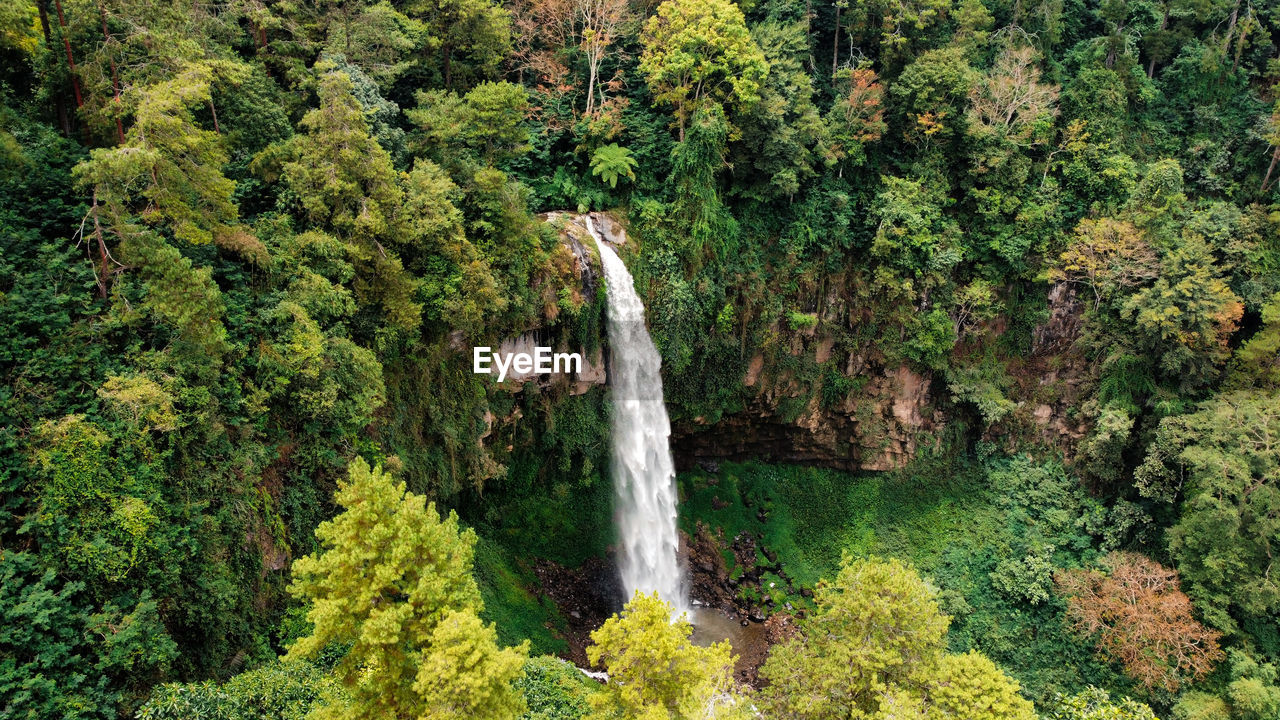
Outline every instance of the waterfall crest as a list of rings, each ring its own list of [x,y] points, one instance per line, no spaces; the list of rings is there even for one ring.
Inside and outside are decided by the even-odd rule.
[[[677,502],[674,465],[669,443],[670,425],[664,402],[660,372],[661,358],[647,331],[643,304],[635,290],[633,280],[624,263],[598,233],[590,216],[585,216],[586,227],[595,240],[601,256],[607,292],[607,324],[610,347],[609,380],[612,392],[612,451],[611,472],[615,490],[622,582],[628,601],[637,590],[646,593],[657,591],[660,597],[673,606],[677,615],[690,610],[684,576],[678,559]]]

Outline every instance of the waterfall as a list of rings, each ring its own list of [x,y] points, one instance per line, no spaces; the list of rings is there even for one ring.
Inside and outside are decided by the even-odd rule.
[[[612,455],[611,470],[617,502],[616,513],[621,547],[620,564],[623,586],[629,600],[637,590],[646,593],[657,591],[660,597],[673,606],[677,615],[690,611],[684,579],[678,557],[677,504],[674,464],[669,444],[670,426],[664,403],[660,372],[661,358],[646,329],[644,305],[636,293],[633,280],[624,263],[598,233],[590,216],[585,217],[587,229],[595,240],[601,256],[607,293],[607,325],[610,348],[609,381],[612,391]]]

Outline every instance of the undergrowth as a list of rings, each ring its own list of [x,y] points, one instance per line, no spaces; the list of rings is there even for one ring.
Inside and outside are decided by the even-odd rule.
[[[812,587],[822,578],[835,577],[843,554],[907,559],[937,586],[943,611],[952,616],[949,639],[952,651],[981,650],[1021,681],[1027,697],[1043,704],[1058,692],[1075,693],[1090,684],[1122,692],[1133,692],[1116,668],[1096,658],[1087,642],[1067,632],[1063,602],[1053,595],[1048,563],[1038,577],[1036,563],[1002,565],[1002,560],[1034,556],[1047,548],[1054,567],[1075,567],[1094,555],[1099,538],[1112,530],[1057,522],[1058,518],[1104,513],[1058,465],[1015,458],[982,463],[950,457],[923,458],[896,472],[851,474],[823,468],[747,463],[724,463],[715,475],[696,470],[679,477],[682,500],[680,524],[689,533],[701,522],[729,543],[742,531],[761,539],[765,554],[775,554],[783,571],[797,587]],[[742,575],[728,552],[731,575]],[[798,598],[782,598],[801,608],[809,604]]]

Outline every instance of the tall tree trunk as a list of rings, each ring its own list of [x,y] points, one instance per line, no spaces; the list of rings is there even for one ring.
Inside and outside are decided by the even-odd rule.
[[[833,79],[836,72],[838,60],[838,52],[840,28],[841,5],[838,2],[835,6],[835,18],[833,44],[832,75]]]
[[[109,279],[111,271],[110,260],[110,255],[107,249],[99,217],[99,207],[97,191],[95,187],[92,200],[91,214],[93,219],[94,233],[99,254],[99,260],[96,278],[100,297],[105,299],[108,294]]]
[[[126,142],[121,118],[119,114],[121,107],[121,103],[117,67],[113,56],[110,61],[115,109],[115,120],[118,144],[122,145]],[[99,5],[102,29],[104,40],[104,46],[110,43],[111,37],[109,32],[106,12],[104,7]]]
[[[1237,72],[1239,67],[1244,44],[1252,21],[1252,9],[1250,4],[1246,10],[1245,22],[1241,28],[1241,31],[1237,41],[1236,49],[1232,69],[1233,74]]]
[[[55,111],[64,137],[70,137],[71,129],[64,96],[59,92],[53,92],[54,97]],[[48,0],[38,0],[37,5],[40,23],[46,47],[52,47],[51,29],[48,12]]]
[[[77,108],[82,107],[83,101],[76,67],[68,35],[68,31],[62,6],[61,0],[55,0],[55,5],[59,22],[60,31],[63,41],[66,58],[70,72],[74,96]]]
[[[593,56],[589,56],[589,79],[586,110],[586,114],[590,115],[593,109],[594,103],[594,89],[596,80],[597,68],[596,61]]]
[[[1260,193],[1264,193],[1268,190],[1270,183],[1270,179],[1275,168],[1280,160],[1280,145],[1277,145],[1274,151],[1269,165],[1260,187]]]
[[[251,35],[255,40],[259,57],[261,61],[264,72],[269,79],[273,76],[266,62],[267,36],[265,27],[255,23],[251,25]]]
[[[443,59],[442,57],[443,78],[446,89],[452,89],[451,74],[451,45],[445,44],[442,49]]]
[[[1221,48],[1221,54],[1225,57],[1230,47],[1231,41],[1234,35],[1234,31],[1238,20],[1239,10],[1239,0],[1237,0],[1230,15],[1228,27]]]
[[[1167,1],[1163,6],[1163,10],[1161,22],[1159,30],[1162,34],[1167,28],[1169,13],[1169,6]],[[1156,64],[1156,60],[1153,54],[1148,64],[1147,73],[1149,79],[1153,78],[1154,69]]]

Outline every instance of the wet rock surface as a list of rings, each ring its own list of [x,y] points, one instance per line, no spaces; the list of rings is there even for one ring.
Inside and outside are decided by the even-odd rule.
[[[682,551],[689,573],[691,596],[695,604],[692,620],[695,626],[693,641],[704,645],[728,639],[738,659],[735,668],[735,680],[759,688],[759,668],[764,663],[771,645],[783,641],[796,632],[796,618],[789,609],[770,607],[767,602],[742,603],[739,590],[752,587],[763,597],[763,574],[767,572],[782,577],[782,568],[775,564],[759,565],[759,557],[769,557],[758,549],[759,539],[745,532],[728,541],[701,525],[694,537],[683,536]],[[567,568],[546,560],[538,561],[534,569],[541,595],[555,604],[567,623],[563,635],[569,646],[563,658],[582,668],[589,667],[586,651],[591,642],[590,634],[621,608],[623,592],[616,566],[611,559],[591,558],[579,568]],[[732,553],[736,567],[745,569],[732,578],[721,551],[726,548]]]
[[[846,376],[863,378],[862,385],[835,403],[821,403],[821,395],[784,373],[770,376],[760,355],[749,361],[744,383],[758,392],[743,412],[721,418],[715,425],[686,421],[673,424],[672,444],[679,467],[684,470],[720,460],[742,461],[750,459],[818,465],[846,471],[889,470],[903,466],[922,445],[933,442],[933,433],[945,423],[944,415],[937,407],[933,377],[903,366],[883,368],[863,357],[851,355],[846,360]],[[793,421],[788,421],[778,413],[782,405],[808,396],[808,401]],[[806,351],[829,360],[834,349],[825,339],[813,339]]]
[[[766,659],[770,646],[786,639],[795,633],[795,616],[805,612],[789,607],[774,607],[763,575],[768,573],[783,580],[789,590],[791,586],[776,556],[761,547],[759,538],[745,531],[730,539],[700,523],[694,536],[685,538],[689,562],[689,572],[692,598],[702,609],[705,624],[709,626],[700,639],[710,642],[720,639],[729,639],[738,658],[735,668],[735,678],[740,682],[756,687],[760,686],[759,669]],[[743,602],[744,590],[751,590],[761,600],[757,603]],[[731,554],[737,572],[731,573],[725,563],[724,552]],[[706,613],[716,613],[725,620],[706,617]]]
[[[550,561],[540,560],[533,570],[540,584],[541,594],[555,604],[566,621],[565,640],[570,648],[564,658],[583,668],[590,667],[585,650],[590,643],[590,633],[601,626],[609,617],[620,609],[623,592],[615,563],[602,558],[590,558],[581,567],[569,569]]]

